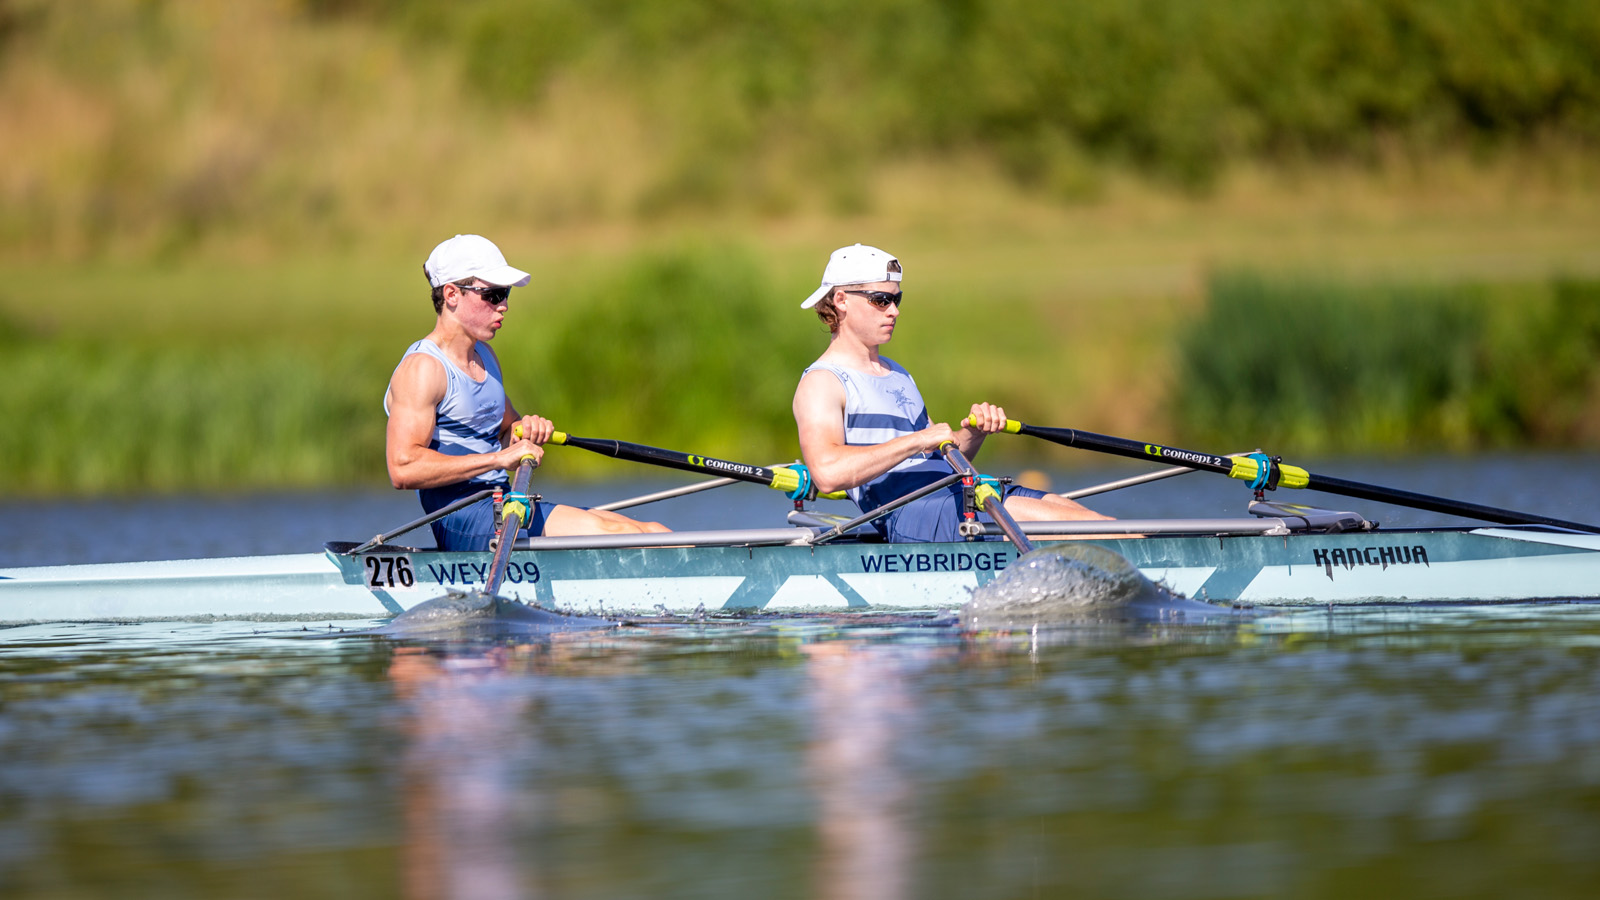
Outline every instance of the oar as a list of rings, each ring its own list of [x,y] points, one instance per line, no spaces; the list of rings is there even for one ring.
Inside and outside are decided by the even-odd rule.
[[[738,479],[724,477],[711,480],[598,505],[591,508],[602,510],[618,510],[688,495],[739,483]],[[768,468],[782,468],[787,464],[779,463]]]
[[[533,470],[538,466],[538,461],[531,455],[525,455],[521,459],[512,481],[510,491],[505,495],[502,510],[501,530],[496,540],[494,556],[485,582],[484,593],[490,596],[496,596],[505,574],[518,533],[530,516],[528,491]],[[512,430],[515,437],[521,439],[521,428],[520,424]]]
[[[556,431],[550,439],[550,443],[581,448],[606,456],[695,473],[717,475],[766,486],[785,493],[795,499],[841,499],[847,496],[844,492],[818,494],[810,483],[809,474],[802,468],[771,468],[724,460],[617,440],[580,437]]]
[[[1004,431],[1011,433],[1029,435],[1066,446],[1137,459],[1161,461],[1196,470],[1210,471],[1251,482],[1257,488],[1283,487],[1312,490],[1503,524],[1526,524],[1550,526],[1591,533],[1600,533],[1600,526],[1576,522],[1321,475],[1259,456],[1225,457],[1071,429],[1034,426],[1008,419]]]
[[[975,500],[980,508],[990,516],[1017,548],[1019,553],[1029,553],[1035,548],[1013,518],[1004,508],[1002,496],[990,485],[977,481],[979,475],[954,442],[947,441],[939,446],[939,452],[954,471],[975,483]]]

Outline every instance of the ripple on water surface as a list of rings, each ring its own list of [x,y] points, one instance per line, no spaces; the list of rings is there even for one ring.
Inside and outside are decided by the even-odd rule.
[[[1600,606],[1548,605],[1304,611],[1221,625],[1096,624],[975,638],[940,620],[850,617],[732,620],[472,644],[385,640],[348,634],[373,623],[52,625],[0,630],[0,896],[159,893],[165,896],[695,896],[1025,897],[1040,893],[1141,897],[1346,896],[1355,891],[1414,896],[1587,896],[1600,870],[1591,849],[1600,839]]]

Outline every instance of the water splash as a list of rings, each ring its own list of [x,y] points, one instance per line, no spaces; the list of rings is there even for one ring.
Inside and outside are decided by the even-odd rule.
[[[397,616],[386,625],[369,633],[396,637],[439,636],[472,636],[502,634],[536,634],[579,629],[614,628],[618,623],[607,619],[569,615],[476,591],[470,593],[452,593],[426,601]]]
[[[1209,617],[1237,616],[1233,609],[1186,599],[1149,580],[1139,570],[1119,554],[1094,544],[1076,542],[1037,549],[1020,557],[991,582],[974,590],[971,599],[960,609],[961,626],[969,630],[1024,630],[1039,624],[1137,619],[1202,621]]]

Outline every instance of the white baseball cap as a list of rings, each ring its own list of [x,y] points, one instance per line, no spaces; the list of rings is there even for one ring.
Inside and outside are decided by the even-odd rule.
[[[851,246],[841,248],[833,252],[823,274],[821,286],[801,304],[801,309],[810,309],[836,286],[886,282],[901,282],[903,270],[898,260],[880,249],[858,243]]]
[[[458,234],[452,238],[442,242],[435,247],[425,263],[424,268],[431,286],[436,288],[445,284],[476,278],[498,287],[519,287],[527,285],[531,280],[530,274],[508,265],[504,256],[494,243],[481,236]]]

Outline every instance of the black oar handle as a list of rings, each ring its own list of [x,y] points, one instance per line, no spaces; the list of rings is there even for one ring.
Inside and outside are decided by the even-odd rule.
[[[1072,429],[1041,427],[1008,420],[1006,431],[1037,437],[1066,446],[1148,461],[1155,460],[1192,469],[1232,475],[1235,463],[1233,458],[1209,454]]]
[[[776,476],[773,469],[610,439],[599,439],[580,437],[556,432],[551,442],[580,448],[611,457],[652,464],[700,474],[710,473],[770,487]]]

